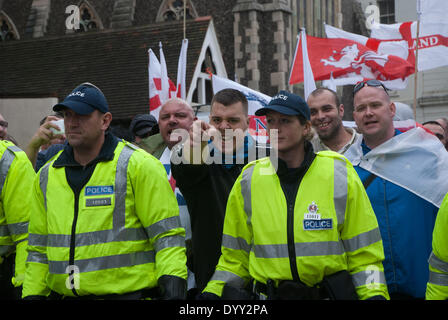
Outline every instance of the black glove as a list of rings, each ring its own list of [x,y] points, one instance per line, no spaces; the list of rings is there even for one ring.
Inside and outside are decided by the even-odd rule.
[[[176,276],[163,275],[158,279],[158,283],[161,293],[161,300],[185,300],[187,292],[187,284],[186,280]]]
[[[387,300],[384,296],[380,295],[376,295],[371,297],[370,297],[365,300]]]
[[[247,290],[244,288],[238,288],[230,286],[226,284],[225,283],[222,293],[221,299],[226,300],[255,300],[255,296],[251,291]]]
[[[34,300],[38,300],[43,301],[41,300],[46,300],[48,299],[44,296],[32,295],[28,296],[27,296],[23,298],[23,300],[27,300],[30,301]]]
[[[208,292],[203,292],[198,295],[197,295],[195,300],[220,300],[220,297],[215,294]]]

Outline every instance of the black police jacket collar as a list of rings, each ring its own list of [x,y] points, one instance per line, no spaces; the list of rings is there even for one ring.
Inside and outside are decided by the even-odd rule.
[[[305,141],[304,147],[305,151],[304,159],[301,165],[297,168],[288,168],[286,162],[279,158],[278,161],[278,167],[277,174],[281,180],[285,179],[285,181],[295,180],[298,176],[303,176],[306,172],[310,166],[316,156],[313,149],[312,145],[309,141]]]
[[[84,167],[93,166],[100,162],[105,161],[109,161],[113,160],[115,150],[119,140],[111,133],[107,132],[105,135],[105,139],[102,147],[97,157]],[[52,166],[56,168],[61,167],[66,167],[81,166],[74,158],[74,154],[73,149],[68,143],[64,148],[63,152],[61,154],[56,160]]]

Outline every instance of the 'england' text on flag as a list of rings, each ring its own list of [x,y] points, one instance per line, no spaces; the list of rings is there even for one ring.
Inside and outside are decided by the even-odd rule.
[[[384,24],[377,24],[372,30],[371,37],[376,39],[393,41],[400,40],[406,40],[408,43],[409,49],[415,52],[418,44],[419,55],[418,60],[418,71],[424,71],[448,65],[448,23],[420,22],[419,39],[417,45],[417,22],[407,22],[388,25]]]

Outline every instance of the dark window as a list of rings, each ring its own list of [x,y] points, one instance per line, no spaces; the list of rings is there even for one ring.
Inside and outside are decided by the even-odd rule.
[[[15,34],[14,29],[11,22],[2,14],[0,14],[0,42],[14,40],[18,39],[17,35]]]
[[[161,9],[162,15],[162,20],[169,21],[182,20],[184,15],[184,0],[166,0],[162,5]],[[193,7],[191,1],[186,0],[185,14],[187,19],[191,19],[197,16]]]
[[[378,4],[380,11],[380,23],[387,24],[392,24],[396,22],[395,19],[395,1],[393,0],[378,0]]]
[[[78,32],[85,32],[100,29],[99,27],[100,23],[99,17],[96,16],[93,9],[85,2],[83,2],[80,6],[80,28],[75,31]]]

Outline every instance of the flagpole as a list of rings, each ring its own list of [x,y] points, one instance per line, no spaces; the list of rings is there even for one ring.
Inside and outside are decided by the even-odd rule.
[[[184,5],[183,12],[184,12],[183,17],[183,39],[186,39],[186,0],[183,1]]]
[[[417,97],[418,75],[418,63],[419,43],[419,32],[420,28],[421,8],[421,0],[417,0],[417,28],[416,39],[415,60],[415,66],[414,87],[414,97],[413,108],[414,118],[416,121],[416,117]]]

